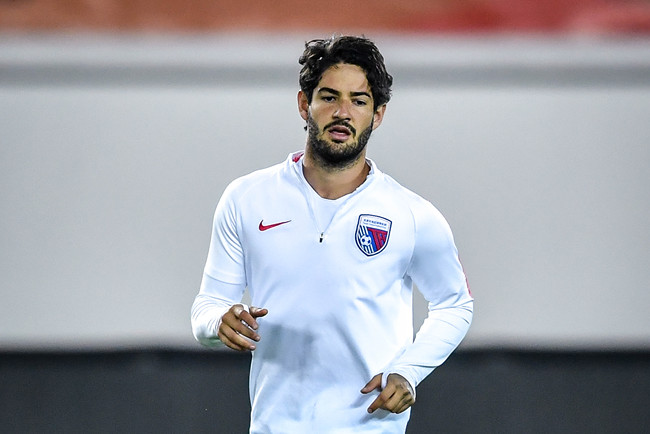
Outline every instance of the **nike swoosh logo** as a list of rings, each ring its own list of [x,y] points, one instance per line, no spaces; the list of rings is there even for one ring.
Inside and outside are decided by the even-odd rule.
[[[261,220],[259,224],[259,230],[261,231],[265,231],[284,224],[291,222],[291,220],[272,224],[268,225],[264,225],[263,222],[263,220]]]

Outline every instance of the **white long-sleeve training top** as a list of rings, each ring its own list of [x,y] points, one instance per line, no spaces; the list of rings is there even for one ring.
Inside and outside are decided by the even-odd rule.
[[[443,363],[464,337],[472,320],[473,303],[449,226],[434,206],[381,172],[370,159],[371,171],[365,182],[354,192],[334,201],[322,200],[305,180],[302,171],[302,153],[294,153],[281,164],[241,177],[229,185],[216,208],[212,237],[201,288],[192,308],[192,325],[195,338],[207,346],[218,345],[217,329],[220,318],[232,305],[240,303],[244,289],[248,286],[253,306],[267,308],[268,314],[258,320],[261,339],[253,353],[250,375],[251,433],[395,433],[404,432],[411,411],[396,415],[380,409],[369,415],[366,410],[379,392],[362,395],[359,390],[375,375],[382,372],[384,386],[388,373],[402,374],[414,388],[436,367]],[[412,294],[414,283],[429,303],[429,314],[413,341],[412,316]]]

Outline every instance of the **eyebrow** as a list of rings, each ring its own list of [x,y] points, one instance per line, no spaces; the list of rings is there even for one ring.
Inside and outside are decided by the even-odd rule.
[[[342,93],[334,89],[326,87],[323,87],[318,90],[318,93],[325,92],[327,92],[338,96]],[[351,92],[352,97],[361,96],[365,96],[371,99],[372,99],[372,95],[367,92],[362,91],[358,92]]]

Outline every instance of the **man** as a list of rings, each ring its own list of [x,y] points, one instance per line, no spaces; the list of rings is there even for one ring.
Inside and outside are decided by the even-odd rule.
[[[404,433],[415,398],[415,387],[456,348],[470,327],[473,305],[449,226],[433,205],[395,182],[366,157],[366,144],[373,130],[381,126],[393,81],[375,44],[364,38],[345,36],[308,42],[302,56],[298,108],[308,131],[305,151],[291,154],[284,163],[244,176],[227,187],[216,209],[211,243],[201,287],[192,308],[193,333],[199,342],[209,346],[224,344],[237,351],[252,351],[250,379],[251,433],[350,433]],[[412,288],[415,283],[429,303],[429,314],[414,340],[412,326]],[[254,308],[239,303],[247,286]]]

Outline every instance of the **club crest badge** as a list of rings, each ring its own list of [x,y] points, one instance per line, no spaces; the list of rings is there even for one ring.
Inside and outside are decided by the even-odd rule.
[[[359,217],[355,235],[356,243],[360,250],[367,256],[372,256],[377,254],[384,250],[388,242],[390,234],[392,222],[385,218],[368,214],[362,214]]]

